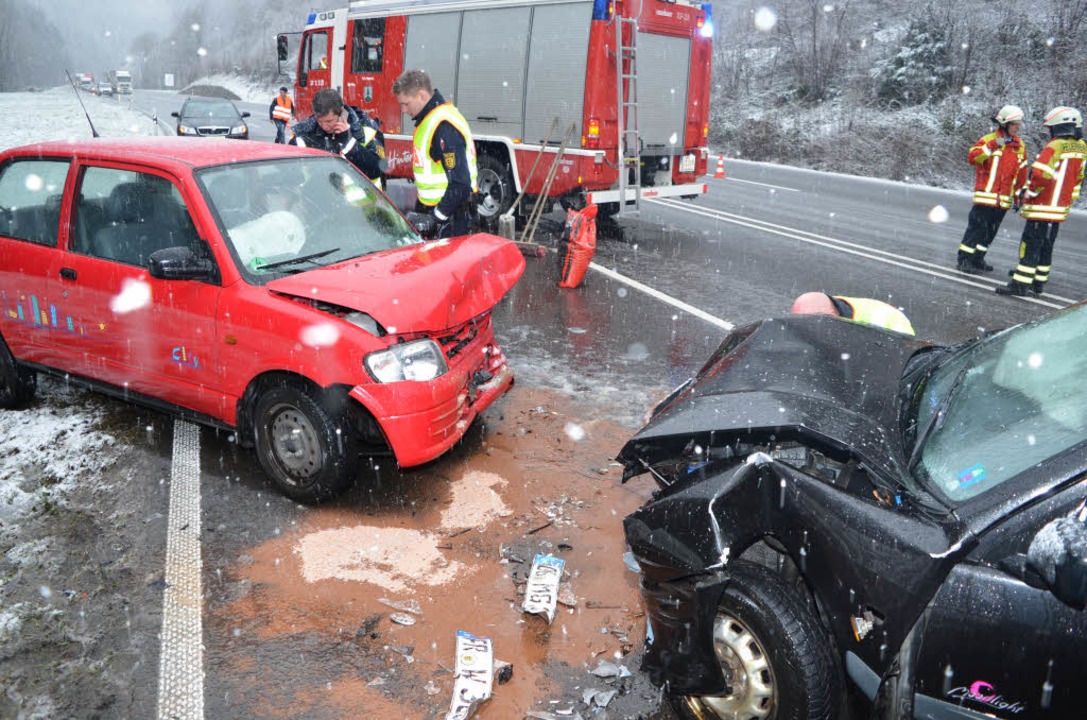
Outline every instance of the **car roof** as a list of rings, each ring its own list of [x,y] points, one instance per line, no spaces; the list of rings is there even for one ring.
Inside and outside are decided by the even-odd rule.
[[[165,168],[178,165],[199,168],[229,163],[289,157],[321,155],[328,156],[324,151],[287,145],[253,141],[235,141],[218,138],[190,138],[171,136],[152,137],[141,136],[125,138],[94,138],[45,142],[9,149],[0,154],[2,158],[15,155],[26,157],[76,157],[87,160],[111,160],[155,166]]]

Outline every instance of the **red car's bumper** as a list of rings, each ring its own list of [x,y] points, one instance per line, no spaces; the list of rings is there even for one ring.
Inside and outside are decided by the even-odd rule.
[[[464,434],[475,417],[509,389],[513,385],[514,375],[488,326],[485,338],[479,338],[462,354],[461,361],[443,375],[430,381],[405,381],[389,384],[357,386],[351,390],[351,396],[368,408],[378,422],[400,467],[409,467],[433,460],[454,445]]]

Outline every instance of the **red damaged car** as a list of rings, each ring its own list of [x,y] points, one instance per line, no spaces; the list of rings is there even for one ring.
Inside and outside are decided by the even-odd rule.
[[[513,375],[493,333],[491,311],[522,274],[525,260],[512,242],[486,233],[428,243],[370,181],[345,160],[327,153],[267,143],[239,144],[200,139],[150,138],[46,143],[0,152],[0,407],[15,407],[32,399],[37,372],[47,372],[199,422],[234,430],[241,445],[254,446],[263,469],[285,495],[307,503],[332,497],[356,479],[362,456],[392,455],[402,468],[437,458],[459,440],[475,417],[513,385]]]

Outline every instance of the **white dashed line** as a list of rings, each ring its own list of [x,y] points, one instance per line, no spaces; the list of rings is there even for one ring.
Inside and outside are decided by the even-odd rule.
[[[175,420],[174,432],[165,573],[165,588],[161,637],[158,709],[158,720],[202,720],[204,716],[203,688],[202,596],[200,529],[200,494],[199,429],[188,421]]]
[[[714,316],[700,309],[683,302],[649,286],[643,284],[617,272],[604,267],[594,262],[590,262],[589,267],[613,279],[623,283],[630,287],[668,304],[725,330],[730,331],[735,327],[733,323]]]

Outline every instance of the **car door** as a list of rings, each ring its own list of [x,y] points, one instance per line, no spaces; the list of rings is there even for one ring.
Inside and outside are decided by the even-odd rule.
[[[80,330],[73,320],[71,302],[56,284],[62,252],[59,247],[63,199],[71,161],[66,158],[16,158],[0,169],[0,331],[12,352],[18,359],[67,370],[72,357],[70,338]]]
[[[1019,512],[987,531],[970,557],[954,568],[927,611],[926,624],[916,666],[915,718],[946,718],[990,716],[1009,718],[1066,718],[1082,716],[1081,687],[1087,653],[1087,613],[1065,604],[1035,579],[1030,585],[1031,574],[1024,561],[1032,539],[1048,522],[1071,513],[1087,498],[1087,481],[1082,481],[1038,504]]]
[[[216,345],[216,311],[221,289],[217,282],[190,280],[164,280],[151,277],[148,270],[149,256],[166,247],[187,246],[200,256],[213,259],[205,241],[199,236],[184,195],[173,179],[150,170],[119,165],[95,164],[81,168],[68,253],[62,273],[68,294],[78,299],[83,323],[92,339],[87,343],[80,374],[137,393],[209,415],[220,416],[223,404]]]

